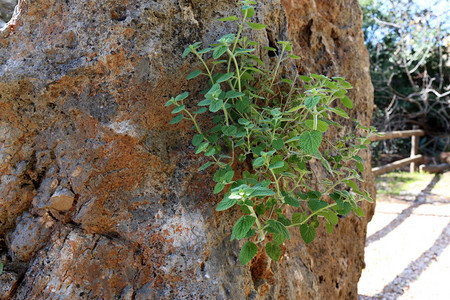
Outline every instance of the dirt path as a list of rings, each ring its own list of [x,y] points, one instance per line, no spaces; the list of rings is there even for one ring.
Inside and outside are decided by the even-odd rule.
[[[445,300],[450,300],[450,171],[442,175],[431,177],[429,182],[420,182],[409,191],[400,196],[393,197],[384,195],[377,196],[377,205],[374,218],[369,224],[365,255],[366,267],[363,271],[358,287],[360,300],[384,299]]]

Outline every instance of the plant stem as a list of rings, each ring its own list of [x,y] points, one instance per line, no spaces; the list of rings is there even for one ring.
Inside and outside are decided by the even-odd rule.
[[[193,122],[196,129],[199,134],[202,134],[202,132],[198,125],[198,123],[196,121],[194,116],[192,116],[192,114],[186,109],[182,110],[185,111],[189,116]]]
[[[247,206],[251,213],[251,215],[255,217],[256,219],[256,224],[259,236],[259,238],[258,243],[263,241],[265,238],[265,236],[263,228],[260,223],[255,211],[254,210],[252,206],[248,206],[247,204]]]
[[[306,219],[299,223],[295,223],[287,226],[285,227],[292,227],[302,225],[304,224],[310,219],[314,216],[319,214],[321,212],[327,209],[337,206],[337,204],[335,203],[331,204],[330,204],[325,207],[322,208],[316,211],[309,215]]]

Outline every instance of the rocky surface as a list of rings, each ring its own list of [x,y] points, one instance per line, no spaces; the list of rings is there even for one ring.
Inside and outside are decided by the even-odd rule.
[[[207,299],[357,299],[356,285],[362,269],[366,225],[373,212],[373,207],[365,206],[368,218],[347,217],[342,220],[332,236],[320,231],[317,241],[306,247],[297,231],[286,247],[280,263],[272,263],[261,253],[249,266],[241,267],[237,259],[239,244],[229,242],[231,227],[240,212],[218,213],[213,209],[219,199],[211,193],[210,173],[196,171],[205,160],[194,155],[189,141],[192,134],[188,122],[169,127],[170,111],[163,107],[168,98],[184,90],[198,92],[203,82],[188,83],[183,79],[196,62],[179,58],[183,50],[191,42],[211,43],[218,36],[230,30],[228,24],[217,24],[216,19],[238,10],[237,1],[228,0],[208,1],[199,0],[135,1],[92,0],[80,1],[44,0],[28,1],[20,0],[12,21],[0,33],[0,256],[6,270],[0,277],[3,284],[0,297],[8,299]],[[361,33],[361,14],[356,0],[327,1],[323,0],[266,0],[260,2],[255,20],[269,25],[267,31],[260,31],[255,38],[269,45],[279,40],[292,39],[296,54],[302,57],[298,65],[300,72],[346,77],[355,87],[350,94],[357,107],[350,113],[364,124],[370,123],[372,107],[372,89],[369,78],[368,59]],[[345,130],[330,133],[338,138],[353,130],[349,123]],[[367,174],[366,187],[373,191],[373,179]]]
[[[4,26],[6,22],[8,22],[11,18],[13,14],[15,6],[16,6],[17,2],[17,0],[0,0],[0,28]]]

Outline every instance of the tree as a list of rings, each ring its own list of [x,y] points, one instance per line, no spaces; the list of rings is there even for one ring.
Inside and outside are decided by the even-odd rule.
[[[372,81],[375,89],[375,103],[377,107],[374,116],[374,125],[381,131],[386,131],[410,129],[412,125],[417,125],[426,131],[427,136],[421,146],[422,151],[431,155],[438,150],[443,151],[449,144],[449,139],[443,136],[450,131],[450,92],[449,87],[450,75],[448,50],[449,42],[448,36],[450,25],[446,14],[445,1],[434,1],[430,6],[425,7],[412,0],[395,1],[391,0],[359,0],[364,14],[363,28],[367,47],[370,52]],[[397,151],[405,142],[394,140],[384,142],[378,149],[392,152]]]

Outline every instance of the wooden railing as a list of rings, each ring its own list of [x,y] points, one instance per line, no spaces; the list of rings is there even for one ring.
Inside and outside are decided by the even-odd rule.
[[[417,154],[418,150],[419,140],[419,136],[425,135],[423,130],[416,129],[417,127],[412,130],[401,131],[385,132],[380,132],[380,136],[373,136],[369,139],[372,141],[391,139],[396,138],[400,138],[411,137],[411,154],[409,158],[402,159],[386,165],[378,167],[372,168],[372,172],[376,175],[380,175],[407,165],[410,164],[410,172],[414,172],[417,168],[416,164],[423,160],[423,156]]]

